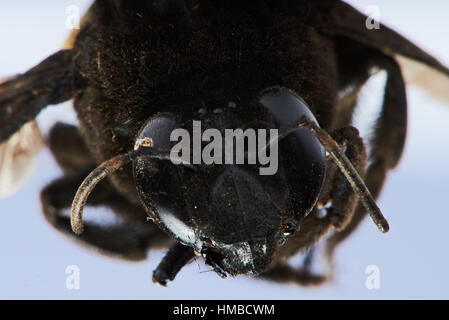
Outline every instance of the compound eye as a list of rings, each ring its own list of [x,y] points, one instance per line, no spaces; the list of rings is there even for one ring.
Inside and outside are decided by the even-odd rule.
[[[144,125],[141,128],[137,136],[135,143],[135,149],[139,147],[140,145],[145,144],[151,141],[152,146],[158,147],[160,148],[169,149],[173,143],[170,140],[170,136],[172,131],[177,127],[177,123],[176,119],[174,115],[170,113],[160,113],[146,121]]]
[[[298,118],[304,116],[317,123],[317,120],[303,99],[295,93],[287,89],[277,87],[266,89],[259,95],[259,103],[269,110],[276,120],[279,126],[283,126]],[[313,138],[318,141],[313,135],[309,133],[311,138]]]
[[[313,208],[319,195],[324,180],[325,164],[325,151],[321,144],[315,136],[306,129],[302,128],[291,133],[281,140],[279,144],[280,159],[286,169],[286,174],[295,205],[295,212],[300,212],[305,215]],[[308,107],[305,101],[292,91],[282,88],[277,87],[264,90],[259,97],[259,104],[268,111],[274,119],[278,128],[282,127],[301,117],[305,116],[312,121],[317,122],[313,114]]]
[[[189,245],[196,244],[198,240],[191,225],[190,219],[185,209],[183,193],[180,188],[181,184],[177,168],[171,161],[165,159],[161,160],[142,156],[136,159],[133,163],[133,168],[136,187],[142,203],[151,219],[163,229],[182,242]],[[178,122],[173,114],[165,113],[161,113],[149,119],[141,128],[136,139],[135,149],[151,140],[151,146],[169,150],[174,142],[170,141],[171,132],[178,127]]]

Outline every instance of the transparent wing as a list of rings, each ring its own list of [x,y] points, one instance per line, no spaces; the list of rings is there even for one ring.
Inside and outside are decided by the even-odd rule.
[[[424,64],[402,56],[397,56],[396,58],[400,64],[406,83],[418,86],[426,91],[432,97],[444,103],[449,105],[449,78],[446,74],[439,71]]]
[[[11,195],[17,191],[33,173],[34,165],[34,157],[39,150],[44,146],[44,142],[42,136],[35,120],[33,120],[24,125],[20,130],[15,133],[7,140],[0,144],[0,199]]]

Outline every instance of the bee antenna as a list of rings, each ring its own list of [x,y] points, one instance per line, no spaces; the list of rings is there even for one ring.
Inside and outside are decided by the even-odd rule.
[[[84,231],[83,214],[83,209],[86,204],[88,197],[97,184],[107,176],[122,167],[126,165],[140,156],[145,157],[163,160],[171,160],[174,156],[170,154],[170,150],[163,149],[142,145],[133,151],[116,156],[103,162],[88,175],[81,184],[78,189],[72,203],[71,214],[71,228],[75,234],[79,235]],[[183,165],[188,166],[195,170],[195,168],[188,163],[183,163]],[[183,159],[177,159],[180,161]]]
[[[88,175],[81,184],[77,191],[72,203],[71,214],[71,226],[74,233],[80,235],[84,231],[83,214],[83,210],[88,198],[88,197],[97,184],[107,176],[129,163],[133,158],[129,155],[135,151],[117,156],[103,162]]]
[[[388,222],[382,214],[370,192],[364,182],[338,144],[328,133],[319,127],[319,125],[304,115],[290,123],[280,129],[279,138],[284,137],[290,133],[301,128],[306,128],[318,139],[324,148],[331,156],[340,170],[344,175],[354,191],[358,194],[362,203],[373,221],[381,232],[384,233],[388,232],[389,228]]]

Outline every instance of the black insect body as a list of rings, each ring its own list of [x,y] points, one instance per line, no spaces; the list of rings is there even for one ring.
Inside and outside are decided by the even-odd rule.
[[[81,241],[107,253],[127,259],[144,259],[149,248],[172,247],[152,275],[155,281],[163,285],[197,254],[221,276],[243,274],[305,285],[322,283],[328,276],[312,274],[306,263],[302,269],[294,269],[285,262],[288,258],[311,247],[328,232],[333,232],[327,241],[327,255],[331,258],[334,248],[354,230],[367,213],[383,233],[389,227],[373,200],[379,194],[388,171],[397,165],[406,135],[406,109],[405,86],[399,65],[391,54],[398,54],[419,61],[449,76],[449,69],[383,25],[379,30],[366,30],[364,16],[341,1],[180,1],[96,1],[91,7],[71,48],[56,53],[28,72],[0,84],[0,141],[5,141],[47,106],[73,98],[80,128],[59,123],[49,132],[48,145],[66,175],[51,183],[41,193],[44,215],[55,227]],[[193,121],[201,121],[202,129],[279,129],[279,162],[275,175],[261,175],[259,164],[196,164],[184,159],[173,165],[171,133],[179,127],[193,133]],[[366,156],[364,144],[351,121],[358,91],[370,76],[373,68],[384,69],[388,75],[382,109],[370,146],[372,151]],[[83,222],[82,214],[85,204],[110,206],[121,219],[120,223],[107,227]],[[72,206],[71,220],[62,213]]]

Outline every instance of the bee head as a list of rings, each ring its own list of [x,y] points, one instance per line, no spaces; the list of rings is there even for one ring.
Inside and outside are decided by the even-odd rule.
[[[193,248],[219,275],[236,274],[258,275],[268,267],[278,248],[299,229],[300,221],[311,211],[317,200],[324,178],[325,152],[318,140],[306,129],[297,131],[284,136],[279,136],[279,128],[304,115],[316,121],[304,101],[291,91],[280,88],[270,88],[253,97],[207,103],[200,107],[190,106],[176,106],[167,108],[168,112],[155,115],[143,125],[136,139],[136,149],[143,143],[150,141],[151,147],[166,150],[171,159],[140,156],[133,161],[135,181],[140,198],[151,219],[178,241]]]

